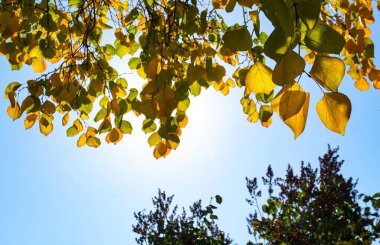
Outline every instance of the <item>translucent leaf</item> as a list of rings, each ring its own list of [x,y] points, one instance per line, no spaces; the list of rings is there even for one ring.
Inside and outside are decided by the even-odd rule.
[[[368,81],[364,78],[362,77],[357,80],[356,80],[354,84],[356,88],[362,91],[366,91],[370,89],[370,85]]]
[[[132,57],[128,62],[129,68],[133,70],[138,69],[141,64],[141,60],[140,59],[136,57]]]
[[[119,126],[118,127],[123,134],[131,134],[133,129],[131,123],[127,121],[123,120],[121,121],[121,125]]]
[[[100,146],[101,142],[99,138],[95,137],[87,137],[86,144],[91,147],[95,147],[96,148]]]
[[[322,53],[330,53],[339,54],[346,43],[344,37],[339,33],[330,27],[323,24],[317,23],[313,29],[307,31],[305,38],[305,43],[308,48],[317,52]]]
[[[282,120],[285,121],[299,113],[303,106],[304,106],[307,95],[303,90],[298,83],[293,82],[292,84],[289,84],[282,89],[271,102],[272,107],[275,112],[277,112]]]
[[[77,128],[74,126],[72,126],[68,128],[66,132],[67,137],[72,137],[76,136],[79,132]]]
[[[266,105],[262,105],[260,108],[259,113],[259,118],[261,122],[268,122],[271,118],[273,114],[273,110],[270,106]]]
[[[117,128],[113,128],[107,135],[106,138],[106,142],[109,143],[117,144],[123,137],[123,135],[121,131]]]
[[[39,128],[41,133],[46,136],[50,134],[52,132],[53,128],[53,124],[43,116],[43,117],[40,118],[39,123]]]
[[[279,61],[285,53],[289,50],[293,50],[294,47],[298,44],[300,37],[298,32],[294,32],[294,36],[286,36],[284,31],[280,28],[275,28],[266,41],[264,47],[264,53],[269,57],[277,61]]]
[[[63,116],[62,121],[62,126],[66,126],[68,123],[70,119],[70,114],[68,112]]]
[[[17,101],[14,105],[15,106],[10,105],[7,110],[7,114],[8,114],[10,118],[12,118],[13,121],[19,118],[20,118],[21,114],[21,110],[19,105]]]
[[[13,82],[9,84],[8,85],[5,90],[5,98],[8,98],[9,94],[11,93],[15,94],[14,93],[21,85],[21,84],[17,82]]]
[[[86,134],[83,133],[78,139],[77,142],[77,147],[81,147],[85,145],[86,145],[87,138]]]
[[[162,137],[160,136],[158,132],[154,132],[156,133],[151,134],[149,138],[148,137],[148,142],[151,147],[156,145],[162,141]]]
[[[157,159],[163,157],[164,157],[170,152],[170,148],[168,148],[166,144],[163,142],[159,142],[161,143],[157,144],[153,152],[154,157]]]
[[[317,55],[314,62],[313,66],[309,74],[321,85],[326,89],[335,92],[337,92],[340,84],[344,76],[345,72],[345,64],[341,59],[324,55]]]
[[[34,61],[32,65],[32,67],[35,73],[43,73],[46,69],[46,62],[44,60],[40,59],[34,59]]]
[[[246,80],[246,85],[249,90],[255,93],[264,93],[268,94],[272,92],[272,91],[276,86],[272,81],[272,70],[268,67],[262,63],[256,62],[251,68],[247,75]]]
[[[319,117],[323,124],[329,129],[334,132],[344,135],[346,126],[351,114],[351,103],[347,96],[341,93],[335,93],[329,92],[331,93],[325,93],[321,100],[317,104],[316,109]]]
[[[299,55],[293,51],[288,51],[281,59],[276,65],[273,72],[272,79],[275,84],[282,86],[292,81],[298,76],[301,74],[305,67],[305,62],[303,58]]]
[[[36,112],[32,112],[27,115],[24,121],[25,130],[26,129],[28,129],[32,127],[39,118],[40,114],[40,112],[38,111]]]

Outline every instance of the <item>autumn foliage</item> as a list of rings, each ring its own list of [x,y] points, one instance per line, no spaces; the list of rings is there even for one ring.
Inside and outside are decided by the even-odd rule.
[[[7,113],[14,120],[23,116],[26,130],[37,123],[42,134],[47,135],[52,132],[54,119],[58,113],[62,115],[62,125],[67,127],[67,137],[77,137],[77,146],[99,147],[102,133],[106,142],[115,144],[132,131],[132,126],[125,116],[132,112],[145,118],[141,129],[149,136],[149,145],[154,148],[154,157],[164,157],[179,146],[181,132],[188,122],[186,111],[190,105],[191,95],[196,96],[210,86],[225,95],[236,86],[244,88],[241,103],[249,121],[253,123],[259,121],[266,127],[271,126],[273,111],[294,133],[296,139],[304,130],[309,109],[310,93],[301,88],[302,82],[312,80],[320,89],[320,100],[315,107],[323,124],[329,129],[343,135],[351,112],[351,104],[349,98],[338,90],[346,70],[355,82],[355,87],[362,91],[370,89],[371,84],[375,89],[380,89],[380,72],[374,65],[374,45],[369,27],[374,21],[372,1],[362,0],[327,0],[212,0],[212,2],[191,0],[143,0],[131,1],[109,0],[71,0],[67,1],[31,0],[1,0],[0,5],[0,54],[5,57],[13,70],[21,70],[25,65],[31,66],[37,75],[29,80],[9,83],[5,91],[5,96],[10,102]],[[125,75],[111,66],[109,60],[126,57],[129,68],[145,80],[145,84],[140,88],[130,88]],[[231,26],[227,25],[223,18],[239,14],[241,22]],[[110,43],[105,43],[101,36],[107,31],[114,34]],[[270,30],[263,30],[262,23],[268,20],[274,27]],[[272,68],[267,63],[268,57],[276,63]],[[226,71],[231,68],[235,70],[231,75]],[[312,64],[311,69],[306,68],[307,63]]]

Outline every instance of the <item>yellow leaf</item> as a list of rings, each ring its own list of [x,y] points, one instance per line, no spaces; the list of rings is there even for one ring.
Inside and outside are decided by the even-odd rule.
[[[305,127],[308,114],[309,103],[310,99],[310,94],[308,93],[306,93],[306,97],[305,102],[300,111],[295,115],[291,117],[284,121],[285,124],[293,131],[295,140],[302,132],[303,132]]]
[[[310,74],[316,81],[326,89],[335,92],[337,92],[340,84],[344,76],[345,72],[345,64],[341,59],[324,55],[317,55],[312,68]]]
[[[40,112],[38,111],[36,112],[32,112],[27,115],[24,121],[25,130],[26,129],[28,129],[32,127],[39,118],[40,114]]]
[[[267,128],[271,125],[273,120],[271,119],[273,118],[269,118],[268,120],[264,122],[262,121],[261,120],[261,125]]]
[[[83,133],[78,139],[77,142],[77,147],[81,147],[85,145],[87,140],[87,138],[86,134]]]
[[[317,104],[316,109],[319,117],[323,124],[329,129],[334,132],[339,133],[343,135],[345,134],[345,129],[351,113],[351,103],[348,97],[341,93],[325,93],[323,97]]]
[[[256,123],[258,121],[259,117],[259,115],[257,111],[256,111],[250,115],[247,119],[248,121],[252,123]]]
[[[303,58],[299,55],[293,51],[288,51],[281,59],[276,65],[273,72],[272,79],[275,84],[282,86],[292,81],[298,76],[302,73],[305,67],[305,62]]]
[[[271,102],[273,110],[279,114],[280,118],[284,121],[293,116],[299,113],[305,103],[306,98],[306,94],[303,90],[298,83],[293,82],[293,83],[286,85],[276,96]]]
[[[106,142],[108,143],[112,143],[116,145],[123,137],[123,135],[118,128],[114,128],[107,134],[106,138]]]
[[[178,125],[181,129],[182,128],[186,127],[186,126],[188,122],[188,118],[189,117],[185,116],[182,121],[179,122]]]
[[[44,117],[41,117],[39,121],[39,128],[41,133],[46,136],[50,134],[52,132],[53,128],[53,124],[48,120]]]
[[[168,149],[165,143],[161,142],[158,144],[157,144],[153,152],[154,157],[157,159],[162,157],[165,156],[165,155],[168,150]],[[170,149],[169,150],[170,152]]]
[[[99,138],[95,137],[87,137],[86,143],[88,146],[96,148],[100,146],[101,142]]]
[[[7,112],[9,116],[10,117],[11,117],[13,121],[19,118],[20,118],[21,114],[21,110],[19,105],[17,101],[14,105],[15,106],[10,105],[7,110]]]
[[[73,128],[74,126],[77,130],[79,132],[83,130],[83,126],[80,120],[78,119],[76,119],[73,124]]]
[[[34,59],[32,66],[33,69],[35,73],[43,73],[46,69],[46,62],[42,59]]]
[[[144,70],[145,73],[148,78],[154,79],[156,77],[160,70],[160,64],[158,58],[156,57],[149,61]]]
[[[160,143],[162,141],[162,137],[160,136],[158,132],[154,132],[156,133],[151,134],[149,138],[148,137],[148,142],[151,147],[156,145]]]
[[[354,84],[356,88],[362,91],[366,91],[370,89],[370,85],[366,79],[362,77],[357,80],[356,81]]]
[[[272,70],[264,64],[257,62],[252,66],[247,75],[246,80],[246,85],[251,92],[258,93],[264,93],[269,94],[276,86],[272,81]]]
[[[68,123],[70,119],[70,116],[68,112],[63,116],[62,121],[62,126],[66,126]]]

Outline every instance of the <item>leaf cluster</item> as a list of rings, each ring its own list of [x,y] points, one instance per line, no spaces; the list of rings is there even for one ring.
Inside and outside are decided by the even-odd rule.
[[[62,125],[67,127],[67,137],[77,137],[77,146],[99,147],[102,133],[106,142],[115,144],[121,141],[124,135],[132,133],[132,124],[126,119],[131,113],[145,117],[141,129],[149,135],[148,141],[156,158],[164,157],[179,146],[181,133],[188,121],[187,113],[192,97],[200,95],[201,91],[210,87],[226,96],[235,86],[244,88],[241,103],[248,120],[253,123],[260,121],[264,127],[270,127],[275,111],[297,138],[304,130],[309,110],[310,93],[301,88],[301,82],[312,79],[321,90],[322,96],[315,108],[323,124],[334,132],[344,134],[351,112],[351,104],[349,98],[338,90],[346,70],[355,81],[355,86],[361,90],[369,90],[371,80],[374,88],[380,88],[380,72],[374,64],[374,45],[369,27],[374,21],[372,1],[268,0],[213,0],[210,5],[203,1],[189,0],[108,0],[26,1],[4,0],[0,2],[0,55],[4,56],[14,71],[30,65],[38,76],[25,82],[12,82],[6,87],[5,96],[10,102],[7,113],[14,121],[24,115],[24,125],[27,130],[37,123],[42,134],[49,135],[53,130],[57,113],[62,115]],[[140,88],[130,88],[125,74],[118,72],[109,62],[115,58],[125,58],[130,69],[146,81]],[[231,25],[226,24],[223,18],[240,13],[242,22]],[[261,29],[262,19],[266,19],[274,26],[269,35]],[[113,33],[114,37],[106,40],[102,38],[106,31]],[[268,58],[276,62],[272,68],[265,63]],[[306,63],[313,64],[308,72]],[[228,74],[229,67],[235,70],[232,74]]]

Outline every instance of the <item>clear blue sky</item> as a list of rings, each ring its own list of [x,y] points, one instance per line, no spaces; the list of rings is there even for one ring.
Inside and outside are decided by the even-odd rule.
[[[272,164],[276,174],[283,175],[288,162],[297,167],[302,159],[317,166],[317,157],[326,152],[328,143],[334,147],[340,145],[340,156],[346,160],[343,170],[344,174],[359,179],[359,191],[370,194],[380,191],[380,152],[379,148],[380,130],[380,92],[373,89],[367,92],[360,92],[354,88],[352,80],[346,76],[339,90],[348,95],[354,108],[344,137],[327,130],[319,120],[315,110],[315,105],[322,95],[316,89],[312,81],[306,79],[300,83],[305,89],[312,92],[307,125],[305,131],[297,140],[293,140],[293,134],[276,116],[272,125],[268,129],[247,122],[239,101],[243,92],[235,88],[227,98],[210,89],[192,101],[189,111],[189,124],[183,131],[180,147],[165,159],[155,160],[147,143],[147,136],[140,132],[140,124],[134,124],[134,135],[125,137],[117,146],[104,144],[98,149],[76,147],[76,140],[65,137],[65,129],[59,126],[60,120],[57,116],[53,133],[47,137],[40,134],[36,126],[28,131],[24,130],[23,119],[13,122],[6,114],[8,100],[0,99],[0,245],[40,245],[44,244],[67,245],[109,245],[134,244],[135,234],[131,232],[134,221],[133,212],[152,208],[151,199],[160,188],[175,196],[174,202],[183,207],[201,198],[207,204],[210,197],[219,194],[223,196],[223,202],[218,212],[221,227],[239,244],[244,244],[249,240],[245,219],[251,210],[245,200],[248,195],[245,185],[245,177],[262,176],[268,164]],[[29,68],[19,72],[11,72],[3,57],[0,57],[0,91],[4,91],[7,84],[13,81],[24,81],[33,76]],[[378,34],[379,24],[373,26],[375,43],[380,43]],[[376,47],[376,57],[380,56],[380,50]]]

